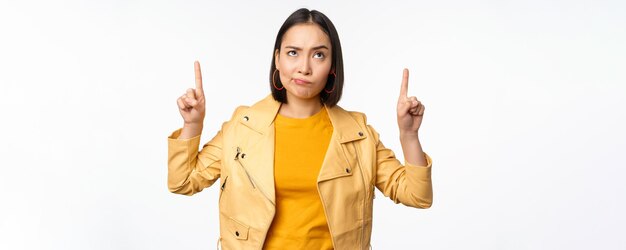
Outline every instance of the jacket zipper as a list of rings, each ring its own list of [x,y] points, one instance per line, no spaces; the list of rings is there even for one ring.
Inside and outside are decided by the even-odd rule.
[[[243,159],[245,157],[245,153],[242,153],[240,148],[238,146],[237,149],[237,153],[235,159],[239,164],[244,171],[249,181],[254,189],[258,189],[257,188],[255,184],[255,181],[244,166],[243,165],[239,158],[240,154]],[[269,200],[271,204],[275,206],[275,204],[263,190],[259,187],[258,190]]]
[[[246,169],[240,161],[239,159],[240,155],[242,158],[246,155],[241,153],[241,148],[239,147],[237,147],[237,153],[235,157],[236,162],[237,161],[244,171],[250,182],[253,188],[256,189],[256,186],[253,181],[251,177]]]
[[[227,181],[228,177],[227,175],[226,178],[225,177],[224,182],[221,187],[221,190],[224,191]]]
[[[221,188],[219,199],[220,202],[221,200],[222,195],[223,197],[223,193],[225,189],[228,178],[228,176],[226,176],[224,180],[223,185],[222,183],[220,190]]]

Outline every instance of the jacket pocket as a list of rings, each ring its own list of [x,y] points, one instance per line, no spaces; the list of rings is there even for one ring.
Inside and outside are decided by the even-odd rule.
[[[246,225],[236,220],[231,217],[228,217],[227,225],[226,226],[229,234],[235,237],[236,239],[241,240],[248,240],[249,226]]]

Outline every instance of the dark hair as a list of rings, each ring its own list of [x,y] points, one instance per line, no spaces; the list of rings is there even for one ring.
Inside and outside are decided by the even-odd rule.
[[[344,78],[342,51],[338,34],[333,24],[327,16],[320,12],[315,10],[309,10],[305,8],[301,8],[290,15],[285,21],[279,30],[276,39],[274,48],[272,51],[272,59],[269,78],[270,80],[270,87],[274,100],[287,104],[286,89],[278,90],[273,87],[273,80],[278,85],[283,85],[279,77],[274,78],[274,71],[276,70],[275,59],[275,52],[280,50],[281,43],[284,35],[288,29],[295,25],[305,23],[315,23],[327,34],[331,42],[332,54],[332,60],[331,69],[336,75],[329,75],[324,89],[334,89],[330,94],[323,90],[321,91],[320,96],[321,102],[330,107],[336,106],[341,97]]]

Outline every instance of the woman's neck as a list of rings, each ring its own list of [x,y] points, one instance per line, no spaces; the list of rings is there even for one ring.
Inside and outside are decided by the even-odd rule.
[[[321,102],[320,102],[319,98],[303,99],[292,98],[288,99],[288,103],[283,103],[279,110],[279,114],[286,117],[293,118],[306,118],[311,116],[317,113],[321,110],[322,106]]]

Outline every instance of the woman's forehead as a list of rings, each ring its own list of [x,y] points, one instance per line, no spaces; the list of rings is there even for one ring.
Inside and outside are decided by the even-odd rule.
[[[300,24],[297,24],[289,28],[285,33],[283,37],[281,47],[289,46],[293,46],[301,48],[306,48],[319,47],[320,45],[324,45],[329,48],[331,47],[331,43],[328,35],[324,32],[320,26],[314,23],[304,23]]]

